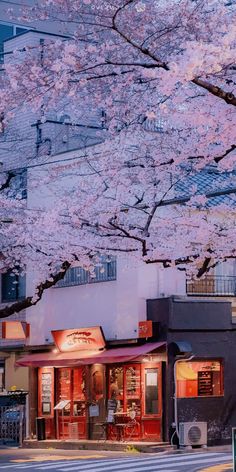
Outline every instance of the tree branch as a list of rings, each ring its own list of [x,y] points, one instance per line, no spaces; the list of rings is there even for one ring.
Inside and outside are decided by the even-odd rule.
[[[144,55],[149,58],[154,60],[158,63],[158,67],[162,68],[167,71],[169,68],[166,63],[160,60],[148,50],[148,49],[141,46],[133,41],[123,32],[119,29],[117,24],[116,21],[117,18],[119,13],[123,10],[129,5],[133,3],[133,0],[128,0],[125,4],[118,8],[112,19],[112,26],[113,30],[117,32],[120,36],[132,46],[136,49],[137,49]]]
[[[54,286],[58,281],[63,279],[65,275],[71,264],[65,260],[63,263],[59,272],[52,276],[50,280],[47,280],[39,285],[36,289],[36,297],[27,297],[23,300],[21,300],[10,305],[8,305],[0,309],[0,319],[6,318],[16,313],[18,313],[24,309],[34,306],[41,300],[44,291]]]
[[[220,156],[215,157],[214,160],[216,163],[220,162],[220,161],[234,150],[236,149],[236,145],[233,144],[228,150],[226,150],[224,154]]]
[[[209,256],[207,259],[206,257],[201,267],[198,271],[197,276],[197,278],[199,278],[209,270],[209,266],[211,259]]]
[[[231,105],[236,106],[236,98],[234,94],[230,92],[226,92],[221,88],[210,83],[199,78],[194,78],[191,82],[195,84],[206,90],[217,97],[223,99],[226,103]]]

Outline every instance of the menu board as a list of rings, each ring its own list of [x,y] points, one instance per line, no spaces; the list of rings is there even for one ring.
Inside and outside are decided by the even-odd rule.
[[[71,373],[70,369],[64,368],[58,370],[58,381],[59,382],[58,389],[58,401],[63,400],[70,400],[71,398]]]
[[[140,371],[138,368],[134,367],[128,367],[126,370],[126,388],[127,396],[131,397],[135,397],[138,396],[139,398],[140,384]]]
[[[109,423],[113,423],[114,421],[114,414],[117,410],[117,401],[114,399],[109,399],[107,403],[107,422]]]
[[[213,395],[213,375],[212,371],[199,371],[198,374],[198,396],[208,396]]]
[[[53,414],[54,400],[54,369],[52,368],[40,368],[39,371],[39,415],[48,416],[52,416]]]

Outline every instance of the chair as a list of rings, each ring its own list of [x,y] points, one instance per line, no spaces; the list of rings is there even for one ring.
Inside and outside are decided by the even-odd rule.
[[[127,423],[126,422],[125,435],[126,437],[129,433],[129,435],[127,438],[128,442],[134,434],[135,431],[138,424],[138,423],[136,419],[136,412],[135,410],[131,410],[129,413],[128,417],[129,419]]]
[[[120,441],[125,441],[125,433],[127,425],[127,415],[128,414],[120,412],[122,413],[117,413],[115,417],[115,421],[114,426],[116,427],[117,435],[117,440]]]

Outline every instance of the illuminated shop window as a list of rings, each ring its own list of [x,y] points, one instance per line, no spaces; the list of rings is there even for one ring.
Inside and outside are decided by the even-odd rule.
[[[126,365],[121,367],[119,366],[114,366],[109,369],[109,399],[116,402],[116,411],[119,413],[129,413],[135,411],[136,416],[141,416],[141,370],[140,365]]]
[[[177,363],[177,398],[198,397],[220,396],[223,395],[223,380],[222,363],[218,360],[208,360],[200,361],[201,360],[189,362],[187,361]]]
[[[9,302],[24,299],[26,294],[26,279],[25,274],[22,274],[20,270],[16,268],[15,272],[10,270],[3,274],[1,278],[1,302]]]

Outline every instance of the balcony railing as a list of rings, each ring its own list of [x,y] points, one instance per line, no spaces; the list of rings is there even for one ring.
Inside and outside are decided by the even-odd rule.
[[[236,296],[236,275],[234,276],[206,276],[202,279],[191,281],[187,281],[187,288],[186,286],[187,295],[204,296]]]
[[[64,278],[56,284],[55,288],[74,286],[94,283],[112,281],[116,280],[116,259],[114,258],[108,261],[102,260],[100,264],[95,267],[93,273],[90,272],[80,267],[75,267],[68,270]]]

